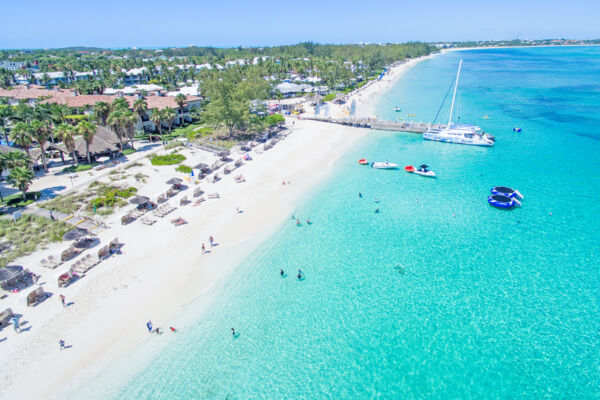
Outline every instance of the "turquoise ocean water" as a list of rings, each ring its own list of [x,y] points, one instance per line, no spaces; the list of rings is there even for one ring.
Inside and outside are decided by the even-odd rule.
[[[600,47],[498,49],[447,53],[419,63],[379,101],[378,114],[390,118],[415,114],[414,120],[431,121],[455,74],[459,59],[464,60],[459,101],[461,121],[478,123],[497,138],[494,149],[422,141],[417,134],[374,133],[336,163],[334,174],[299,207],[297,215],[313,220],[312,226],[286,225],[237,270],[209,311],[196,317],[193,303],[181,317],[179,334],[156,336],[73,394],[72,398],[157,399],[469,399],[525,398],[588,399],[600,397],[600,200]],[[403,165],[428,163],[438,175],[437,180],[410,175],[402,171],[375,171],[356,162],[362,156],[375,161],[389,160]],[[508,185],[524,193],[523,207],[509,211],[491,208],[486,201],[491,186]],[[294,275],[299,267],[306,273],[301,283]],[[289,273],[284,279],[279,276],[280,267]],[[233,340],[231,326],[241,334]]]

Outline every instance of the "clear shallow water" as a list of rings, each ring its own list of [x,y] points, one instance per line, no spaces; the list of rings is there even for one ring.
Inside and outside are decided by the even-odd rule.
[[[600,144],[600,48],[545,48],[476,51],[446,54],[425,61],[409,71],[379,104],[380,115],[396,118],[395,105],[423,120],[432,119],[455,73],[459,58],[464,60],[460,99],[463,121],[479,123],[498,138],[496,148],[488,149],[423,141],[415,134],[375,133],[337,163],[335,175],[299,208],[297,215],[313,219],[312,226],[287,225],[238,269],[208,313],[196,318],[193,303],[178,320],[184,331],[151,339],[127,359],[119,361],[72,397],[76,398],[163,399],[201,398],[205,399],[432,398],[597,398],[600,391],[600,317],[599,238]],[[439,176],[434,180],[395,171],[374,171],[355,162],[361,158],[410,164],[429,163]],[[518,188],[524,195],[523,207],[510,211],[493,209],[485,202],[491,186],[506,185]],[[307,277],[299,283],[294,275],[300,267]],[[240,336],[232,340],[230,327],[238,329]],[[281,279],[278,268],[284,268],[290,275]],[[513,126],[523,127],[523,133],[512,133]],[[396,263],[406,268],[404,274],[397,272]]]

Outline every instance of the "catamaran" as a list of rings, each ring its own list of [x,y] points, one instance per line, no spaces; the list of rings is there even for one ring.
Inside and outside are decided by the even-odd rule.
[[[472,145],[487,146],[494,146],[494,138],[487,134],[477,125],[465,124],[456,124],[452,122],[453,112],[462,64],[462,60],[460,60],[454,90],[448,124],[446,128],[438,127],[430,127],[423,134],[423,139],[428,140]]]

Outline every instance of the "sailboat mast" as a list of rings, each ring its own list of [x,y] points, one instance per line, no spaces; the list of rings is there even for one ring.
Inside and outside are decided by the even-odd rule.
[[[455,102],[456,95],[458,84],[461,68],[462,64],[462,60],[460,60],[455,85],[452,101],[449,119],[448,124],[448,126],[449,128],[452,120],[453,109]]]

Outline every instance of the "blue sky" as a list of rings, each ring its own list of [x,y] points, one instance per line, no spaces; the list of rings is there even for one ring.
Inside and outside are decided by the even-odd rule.
[[[225,46],[253,46],[287,44],[310,40],[324,43],[384,42],[474,40],[528,38],[564,38],[587,39],[600,37],[600,1],[512,0],[479,1],[465,0],[429,1],[425,0],[341,1],[314,0],[269,2],[183,0],[167,1],[145,0],[78,0],[30,0],[26,2],[0,0],[0,9],[3,15],[0,25],[0,48],[44,48],[82,45],[104,47],[150,47],[200,45]]]

